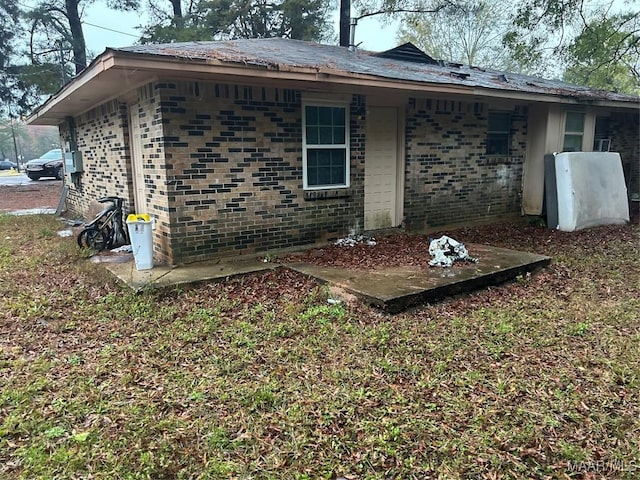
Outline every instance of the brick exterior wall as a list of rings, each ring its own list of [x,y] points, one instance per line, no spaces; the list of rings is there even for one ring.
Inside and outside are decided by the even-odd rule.
[[[85,218],[89,216],[89,210],[92,201],[105,196],[118,196],[127,199],[127,208],[132,207],[132,184],[129,153],[128,120],[127,107],[116,100],[99,106],[80,116],[75,118],[77,147],[82,156],[84,173],[74,178],[74,182],[66,182],[69,187],[67,202],[67,208],[73,215]],[[61,125],[60,130],[62,139],[70,138],[66,125]]]
[[[137,90],[137,103],[129,107],[137,109],[138,125],[140,133],[140,141],[133,145],[134,155],[138,155],[144,178],[145,206],[137,206],[138,213],[149,213],[155,221],[155,228],[153,232],[154,257],[158,262],[171,264],[176,263],[171,240],[174,233],[171,229],[171,214],[168,178],[170,174],[171,164],[166,151],[171,142],[165,135],[164,118],[165,112],[170,108],[162,97],[162,88],[166,83],[158,83],[144,85]]]
[[[620,153],[624,169],[629,196],[640,195],[640,114],[636,113],[629,113],[625,114],[617,113],[612,113],[610,117],[610,126],[612,142],[611,150]]]
[[[164,151],[150,170],[145,164],[145,173],[153,170],[165,184],[168,212],[159,219],[159,233],[167,239],[165,245],[156,246],[156,255],[177,264],[209,259],[220,255],[249,253],[314,243],[337,237],[361,227],[363,214],[364,154],[364,102],[361,96],[353,95],[350,109],[351,161],[351,187],[347,190],[332,190],[316,195],[302,191],[302,122],[301,93],[294,90],[226,85],[200,82],[167,82],[155,83],[153,93],[162,99],[155,107],[154,115],[161,117],[163,137],[154,137],[149,141]],[[159,188],[151,196],[163,194]]]
[[[350,95],[350,188],[304,192],[302,158],[302,92],[296,90],[197,82],[160,80],[138,88],[134,96],[141,140],[130,146],[128,107],[117,101],[106,103],[75,119],[78,147],[83,156],[84,171],[69,188],[68,209],[79,215],[86,215],[91,201],[108,194],[124,197],[130,210],[134,204],[132,157],[136,154],[144,176],[146,211],[155,218],[154,255],[157,262],[176,264],[200,261],[231,254],[244,254],[324,242],[363,229],[365,159],[366,97],[356,94]],[[421,231],[445,225],[493,221],[520,214],[522,173],[527,137],[527,108],[512,106],[509,155],[500,157],[485,154],[489,104],[415,97],[406,104],[405,139],[404,225],[408,230]],[[637,151],[638,115],[612,116],[615,147],[624,157]]]
[[[486,104],[429,99],[411,99],[407,110],[406,133],[405,199],[404,210],[406,228],[413,230],[426,230],[436,226],[493,220],[520,213],[522,168],[526,147],[526,110],[519,108],[512,110],[509,155],[505,157],[486,156],[486,140],[488,109]]]

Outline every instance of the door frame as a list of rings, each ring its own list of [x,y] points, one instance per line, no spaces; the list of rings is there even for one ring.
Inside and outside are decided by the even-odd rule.
[[[397,98],[375,97],[367,97],[367,114],[370,108],[395,108],[397,114],[396,137],[396,174],[395,197],[395,208],[394,217],[390,228],[394,228],[403,224],[404,220],[404,199],[405,191],[404,187],[405,177],[405,135],[406,113],[406,102]],[[365,176],[367,167],[366,162],[366,154],[365,157]]]
[[[133,194],[135,213],[149,213],[147,210],[148,203],[146,197],[146,186],[144,182],[144,176],[143,161],[141,149],[142,143],[141,141],[136,142],[136,138],[134,134],[134,128],[139,129],[139,138],[141,138],[139,119],[140,118],[136,110],[140,107],[138,102],[128,105],[129,116],[129,147],[130,151]],[[134,127],[134,112],[136,112],[137,122],[137,127]],[[140,181],[142,181],[142,185],[139,185]]]

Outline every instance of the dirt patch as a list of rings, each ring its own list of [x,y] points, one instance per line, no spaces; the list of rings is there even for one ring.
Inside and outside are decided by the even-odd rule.
[[[18,210],[42,208],[57,208],[60,198],[62,187],[62,181],[41,181],[39,182],[33,182],[27,185],[4,185],[0,186],[0,210],[5,212]]]

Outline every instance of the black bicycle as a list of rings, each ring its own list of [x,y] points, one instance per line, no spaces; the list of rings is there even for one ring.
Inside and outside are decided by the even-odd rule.
[[[127,232],[123,223],[124,214],[123,207],[124,199],[117,197],[109,196],[98,199],[97,201],[104,204],[108,204],[90,223],[86,224],[83,230],[78,234],[77,241],[78,245],[82,248],[89,248],[100,251],[124,245],[129,243]]]

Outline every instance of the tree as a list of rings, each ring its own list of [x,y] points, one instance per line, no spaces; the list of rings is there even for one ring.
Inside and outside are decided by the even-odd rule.
[[[72,55],[70,59],[75,74],[80,73],[87,65],[86,43],[82,26],[81,15],[82,10],[90,5],[95,0],[40,0],[37,6],[27,14],[30,36],[29,42],[31,62],[35,65],[46,63],[57,63],[51,59],[61,54],[60,60],[64,65],[64,51],[68,48]],[[132,10],[139,7],[139,0],[108,0],[107,5],[116,10]]]
[[[2,119],[0,122],[0,159],[8,158],[17,162],[13,140],[15,136],[18,153],[23,160],[27,160],[37,158],[44,153],[53,148],[59,147],[60,138],[57,127],[47,126],[26,126],[22,121],[13,121]]]
[[[0,114],[9,115],[15,118],[30,110],[34,105],[38,103],[42,95],[54,93],[60,87],[60,67],[54,62],[47,60],[34,62],[32,58],[25,57],[25,25],[23,20],[27,14],[18,8],[13,0],[0,0],[0,65],[0,97],[3,101],[0,105]]]
[[[21,153],[25,160],[39,158],[41,155],[54,148],[60,148],[60,135],[57,127],[47,126],[37,126],[32,125],[28,126],[24,126],[27,136],[21,144]]]
[[[432,13],[447,7],[459,5],[459,0],[353,0],[353,6],[352,17],[359,19],[376,15],[393,15],[407,13]]]
[[[205,12],[201,7],[204,2],[198,1],[189,1],[184,9],[181,0],[169,0],[168,4],[153,1],[149,1],[148,6],[151,21],[144,29],[141,39],[141,43],[161,43],[182,42],[213,39],[214,33],[206,28],[204,20]],[[166,9],[170,5],[170,10]]]
[[[62,84],[75,73],[79,73],[87,64],[86,46],[82,29],[81,12],[95,0],[39,0],[36,6],[28,11],[21,11],[16,0],[0,0],[0,83],[0,114],[7,114],[10,109],[13,114],[18,116],[31,110],[41,99],[42,95],[51,94],[58,90]],[[140,0],[105,0],[111,8],[122,10],[132,9],[138,6]]]
[[[387,21],[410,18],[414,15],[414,21],[419,18],[425,18],[430,14],[435,14],[447,8],[455,9],[471,0],[355,0],[352,11],[350,24],[354,26],[350,28],[356,28],[359,20],[366,18],[375,16],[381,18],[383,22]],[[357,32],[352,32],[355,41]]]
[[[566,55],[568,66],[564,77],[566,81],[614,91],[640,94],[640,38],[638,34],[640,30],[640,13],[616,15],[608,18],[600,18],[589,23],[567,48]]]
[[[540,74],[555,70],[563,70],[559,61],[569,61],[573,78],[589,81],[584,75],[577,72],[587,65],[591,68],[598,66],[593,72],[603,73],[608,69],[620,71],[630,67],[629,60],[635,52],[637,58],[640,30],[638,26],[638,9],[616,12],[614,7],[620,5],[613,0],[608,0],[608,4],[602,5],[593,0],[523,0],[519,5],[513,20],[512,27],[503,40],[516,58]],[[637,62],[628,72],[637,71]],[[601,74],[595,83],[600,83],[603,79]],[[605,34],[612,38],[604,39]],[[605,88],[614,88],[613,84]]]
[[[10,0],[0,0],[0,65],[4,71],[6,67],[10,62],[15,53],[15,39],[19,32],[19,20],[20,12],[16,4]]]
[[[170,0],[171,10],[160,8],[157,3],[151,4],[152,22],[144,31],[141,41],[145,43],[163,43],[175,41],[207,40],[222,39],[282,37],[309,40],[323,40],[328,30],[328,0],[277,0],[273,1],[263,0],[199,0],[188,3],[187,8],[183,9],[177,0]]]
[[[508,6],[503,2],[491,2],[471,0],[463,3],[447,5],[443,8],[428,15],[421,13],[409,14],[399,32],[398,37],[401,42],[411,42],[435,58],[465,64],[505,70],[514,70],[514,64],[502,45],[502,38],[507,30],[507,20]]]
[[[37,93],[36,89],[29,80],[33,78],[25,69],[25,65],[18,63],[20,59],[18,48],[18,41],[22,33],[20,18],[21,13],[14,0],[0,0],[0,97],[2,101],[0,105],[0,114],[5,115],[10,113],[15,114],[28,110],[37,100]]]
[[[17,162],[15,150],[14,146],[15,145],[26,137],[26,133],[20,124],[12,125],[12,120],[0,119],[0,160],[7,158]],[[16,141],[16,144],[14,144],[14,137]]]

